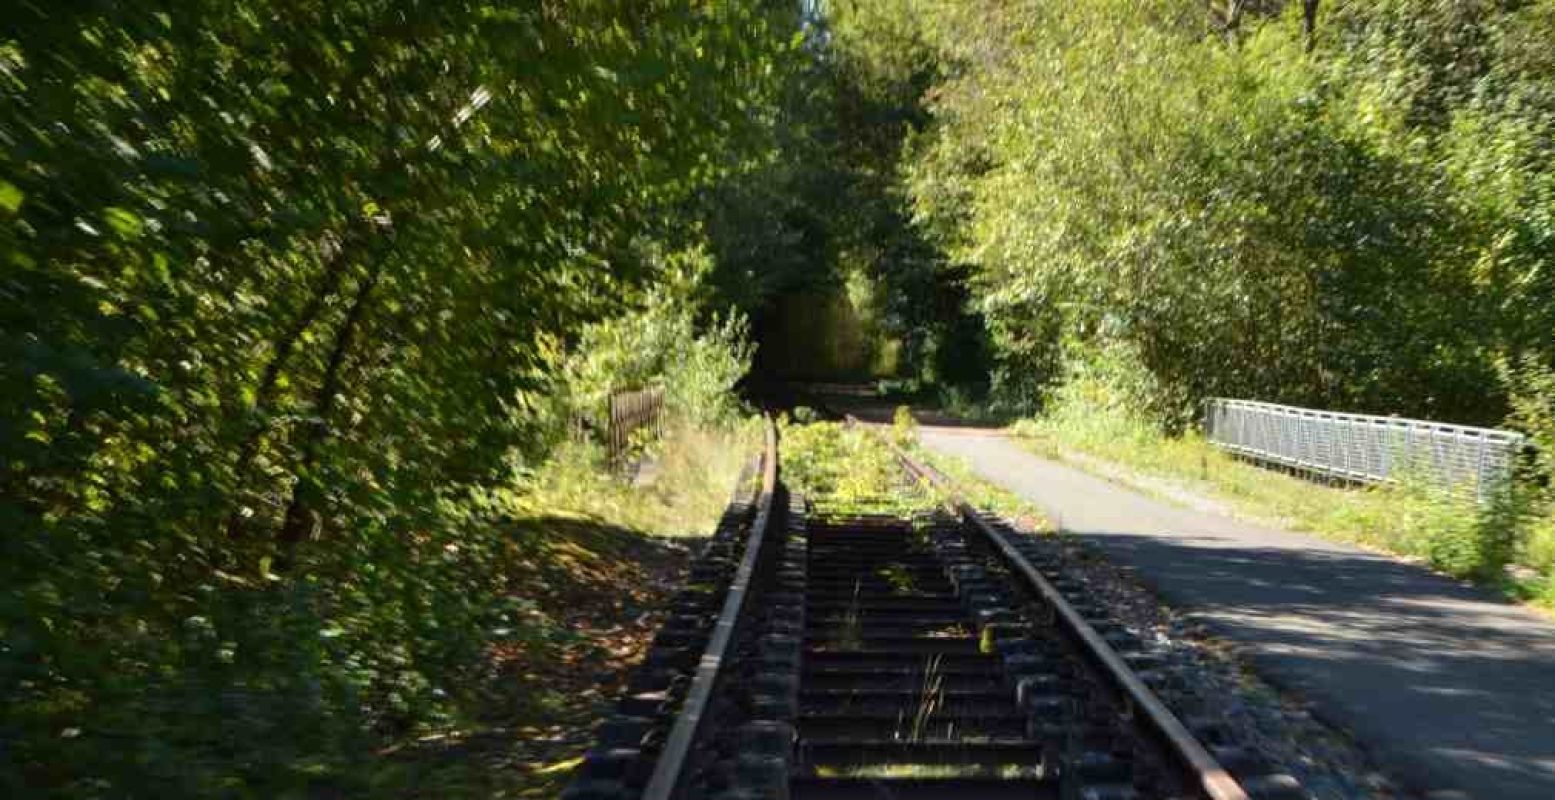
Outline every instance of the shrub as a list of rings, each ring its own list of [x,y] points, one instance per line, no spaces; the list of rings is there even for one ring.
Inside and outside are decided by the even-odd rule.
[[[697,298],[712,264],[703,249],[695,248],[667,254],[653,249],[646,256],[670,278],[649,292],[637,310],[585,326],[576,342],[554,357],[550,421],[553,437],[559,435],[568,421],[581,417],[602,430],[607,399],[614,392],[660,385],[665,391],[666,413],[692,424],[719,425],[733,421],[740,408],[732,389],[749,369],[753,350],[748,340],[749,325],[738,312],[711,316],[705,325],[698,326]]]
[[[909,446],[916,441],[917,429],[917,423],[912,413],[910,406],[904,405],[898,405],[893,413],[892,436],[897,445],[905,447]]]

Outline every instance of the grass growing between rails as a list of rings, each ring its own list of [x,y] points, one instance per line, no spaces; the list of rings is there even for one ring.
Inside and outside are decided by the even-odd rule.
[[[834,421],[784,425],[781,445],[784,480],[796,491],[803,491],[821,514],[907,514],[930,509],[948,499],[935,489],[909,478],[881,437],[888,438],[919,462],[928,464],[952,480],[968,502],[976,508],[992,511],[1031,531],[1052,531],[1052,526],[1038,507],[1009,491],[977,477],[964,460],[932,452],[918,446],[916,424],[906,406],[899,408],[892,427],[851,427]]]
[[[1494,587],[1512,597],[1555,610],[1555,519],[1529,488],[1518,484],[1486,503],[1418,481],[1371,487],[1327,486],[1253,465],[1221,452],[1196,432],[1168,438],[1151,425],[1114,412],[1076,409],[1059,402],[1046,416],[1017,422],[1008,429],[1017,441],[1041,455],[1068,460],[1092,471],[1111,472],[1100,460],[1120,465],[1135,473],[1131,481],[1156,494],[1180,495],[1182,490],[1209,498],[1239,516],[1268,520],[1285,527],[1420,560],[1443,573]]]
[[[779,448],[782,455],[782,478],[793,492],[802,493],[821,515],[883,514],[905,516],[935,507],[937,501],[930,491],[908,477],[888,447],[873,432],[836,422],[785,423],[781,423]]]

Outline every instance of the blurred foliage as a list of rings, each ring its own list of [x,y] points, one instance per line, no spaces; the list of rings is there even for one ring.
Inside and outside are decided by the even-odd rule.
[[[666,398],[666,413],[678,419],[713,425],[733,422],[739,410],[733,389],[749,370],[752,350],[746,318],[738,310],[711,314],[699,325],[698,318],[709,302],[705,282],[713,266],[703,247],[650,257],[649,263],[663,263],[655,285],[648,289],[638,309],[584,325],[570,348],[559,348],[551,399],[554,415],[549,429],[561,430],[567,422],[581,419],[597,431],[606,424],[608,397],[621,390],[663,386]]]
[[[1518,362],[1501,362],[1503,380],[1510,390],[1511,413],[1508,422],[1529,435],[1532,445],[1532,458],[1524,464],[1523,473],[1512,487],[1513,499],[1522,502],[1527,512],[1526,519],[1521,520],[1527,532],[1513,540],[1515,562],[1533,568],[1541,577],[1544,585],[1537,589],[1538,598],[1548,606],[1555,607],[1555,479],[1555,416],[1555,369],[1525,358]]]
[[[907,68],[929,79],[897,171],[913,200],[913,228],[966,272],[993,351],[993,409],[1046,411],[1044,422],[1068,443],[1127,454],[1156,447],[1161,433],[1181,433],[1196,420],[1203,398],[1218,395],[1485,425],[1509,424],[1530,434],[1540,454],[1525,477],[1483,505],[1444,493],[1411,490],[1392,497],[1414,522],[1415,538],[1388,533],[1373,538],[1455,574],[1497,579],[1510,561],[1549,573],[1551,404],[1555,350],[1555,50],[1555,6],[1545,3],[1439,0],[1264,2],[1186,6],[1173,0],[979,3],[944,0],[865,0],[838,4],[840,17],[863,29],[838,37],[839,47],[872,66],[862,74],[899,77]]]
[[[584,395],[614,380],[666,380],[686,414],[727,414],[720,392],[740,370],[742,325],[695,298],[663,299],[705,249],[703,195],[770,160],[783,87],[804,62],[798,11],[788,3],[353,1],[333,3],[163,2],[20,4],[0,18],[0,488],[5,536],[0,546],[0,793],[9,796],[281,797],[359,789],[351,770],[373,746],[476,708],[483,653],[524,634],[524,610],[504,587],[505,540],[491,493],[561,438],[546,408],[572,378]],[[689,351],[597,368],[558,368],[580,347],[687,346]],[[587,326],[604,317],[632,319],[623,330]]]
[[[1455,574],[1497,578],[1508,561],[1549,572],[1555,519],[1551,497],[1555,331],[1555,49],[1555,4],[1513,0],[1320,0],[1187,4],[1166,0],[1080,0],[1073,3],[860,0],[837,3],[839,17],[860,28],[836,39],[873,76],[924,75],[922,102],[897,170],[912,200],[912,229],[963,269],[991,345],[993,410],[1036,411],[1066,440],[1129,454],[1189,428],[1208,396],[1225,396],[1482,425],[1507,424],[1529,433],[1539,453],[1524,477],[1485,505],[1426,491],[1393,498],[1418,519],[1419,541],[1393,534],[1373,537]]]
[[[923,0],[570,2],[157,0],[134,3],[22,3],[0,19],[0,394],[0,793],[19,796],[279,797],[363,792],[363,754],[480,707],[486,653],[539,636],[503,574],[515,555],[502,525],[525,492],[611,499],[592,483],[597,453],[570,428],[616,390],[663,384],[676,418],[728,423],[738,412],[727,390],[747,371],[808,369],[821,343],[849,348],[815,369],[895,374],[970,404],[990,386],[1005,406],[1112,407],[1149,430],[1181,428],[1214,393],[1493,425],[1504,417],[1549,444],[1555,316],[1555,9],[1549,3],[1440,0],[1219,4]],[[898,508],[894,466],[856,433],[791,425],[791,478],[849,508]],[[1502,558],[1554,559],[1555,523],[1506,541],[1495,524],[1430,554],[1469,573]]]
[[[918,425],[908,405],[899,405],[894,409],[889,438],[899,447],[909,447],[917,442]]]
[[[592,442],[570,442],[558,447],[529,479],[502,493],[502,499],[513,506],[515,516],[530,517],[559,508],[624,529],[661,536],[709,536],[729,501],[739,473],[760,449],[760,424],[755,416],[735,425],[719,427],[690,424],[683,416],[670,419],[664,436],[648,445],[652,472],[632,482],[618,480],[608,468],[605,450]]]

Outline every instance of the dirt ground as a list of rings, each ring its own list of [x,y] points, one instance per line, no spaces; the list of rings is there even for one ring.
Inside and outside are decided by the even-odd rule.
[[[528,615],[537,636],[492,652],[489,665],[498,689],[482,719],[385,755],[392,765],[388,771],[400,797],[552,798],[565,787],[599,723],[608,715],[631,667],[637,664],[663,619],[668,600],[681,583],[700,540],[653,538],[585,518],[556,517],[521,521],[516,527],[514,543],[522,569],[512,575],[511,593]]]

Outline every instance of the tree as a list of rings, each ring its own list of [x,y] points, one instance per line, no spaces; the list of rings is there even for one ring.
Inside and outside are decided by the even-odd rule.
[[[0,260],[6,264],[0,355],[0,483],[8,532],[0,574],[13,598],[0,612],[8,646],[0,656],[6,698],[4,786],[165,796],[287,792],[373,735],[430,719],[463,701],[443,689],[474,668],[501,622],[501,541],[472,498],[512,479],[512,465],[541,458],[554,436],[539,413],[557,342],[570,343],[596,318],[638,305],[663,273],[647,242],[691,248],[701,236],[693,199],[765,158],[778,82],[793,52],[798,13],[785,3],[723,4],[668,0],[639,3],[313,2],[171,0],[150,4],[26,5],[0,20]],[[276,742],[235,755],[231,742]]]

